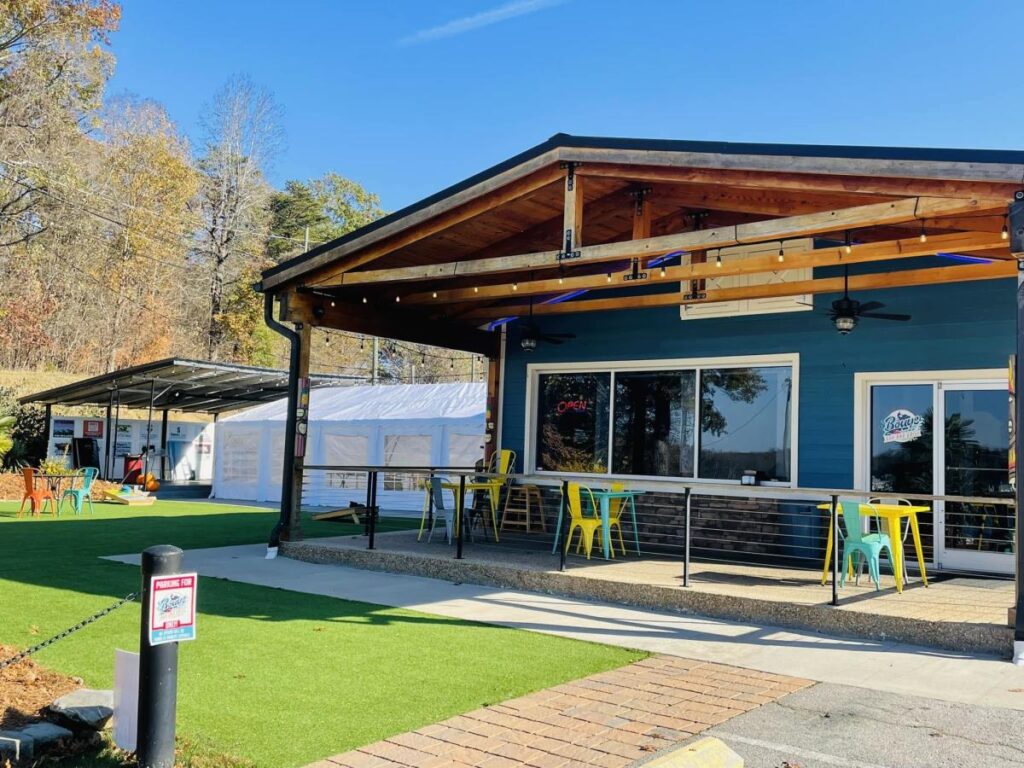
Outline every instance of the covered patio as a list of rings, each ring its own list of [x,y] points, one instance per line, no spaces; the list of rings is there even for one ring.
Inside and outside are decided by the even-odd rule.
[[[748,593],[765,579],[783,606],[816,605],[827,591],[807,572],[821,564],[830,520],[838,551],[837,498],[844,495],[921,500],[928,574],[1000,573],[1020,578],[1019,505],[1005,506],[1016,491],[1007,481],[1007,446],[989,438],[1005,410],[1007,358],[1022,355],[1021,293],[1013,286],[1024,244],[1024,152],[736,144],[575,137],[562,134],[446,190],[262,274],[268,322],[293,342],[282,517],[270,545],[299,543],[305,431],[303,400],[312,328],[319,326],[463,350],[488,357],[487,450],[510,449],[518,455],[515,483],[555,489],[567,478],[601,489],[616,481],[661,496],[657,504],[637,507],[639,561],[573,565],[567,572],[622,573],[615,583],[675,584],[655,563],[675,558],[690,486],[718,499],[715,523],[704,525],[709,548],[743,556],[722,558],[691,539],[694,581],[704,572],[703,594]],[[930,610],[958,615],[957,624],[1005,622],[1010,582],[994,582],[992,615],[966,609],[987,602],[946,585],[964,607],[961,615],[914,596],[941,592],[942,580],[927,588],[871,596],[848,584],[840,610],[885,615],[895,600],[906,618]],[[803,495],[803,504],[831,503],[831,513],[788,509],[785,500]],[[486,557],[520,557],[510,536]],[[1014,640],[1024,644],[1024,609],[1017,603]],[[971,432],[950,433],[950,424],[973,425]]]

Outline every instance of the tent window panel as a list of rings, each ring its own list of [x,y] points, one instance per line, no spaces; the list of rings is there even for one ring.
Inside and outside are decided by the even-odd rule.
[[[324,450],[324,459],[326,464],[338,466],[355,466],[367,464],[369,455],[369,442],[368,437],[360,435],[328,435],[323,436]],[[326,488],[333,489],[366,489],[366,474],[362,472],[326,472]]]
[[[431,462],[431,449],[432,439],[430,435],[384,435],[384,466],[428,466]],[[420,484],[419,477],[406,473],[383,473],[383,489],[387,491],[410,491],[417,490]]]
[[[449,467],[472,467],[483,457],[485,437],[480,435],[449,434],[449,446],[447,463]]]
[[[270,481],[272,485],[280,485],[283,481],[283,469],[285,446],[285,436],[283,430],[273,430],[270,435],[269,461],[270,465]]]
[[[235,439],[225,441],[222,451],[221,457],[223,465],[222,470],[224,480],[248,483],[256,483],[259,476],[259,459],[258,440],[253,440],[251,436],[238,435]]]

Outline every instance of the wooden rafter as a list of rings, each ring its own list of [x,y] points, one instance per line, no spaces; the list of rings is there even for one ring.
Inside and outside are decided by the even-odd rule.
[[[755,243],[879,225],[899,223],[946,215],[958,215],[998,209],[998,205],[990,203],[986,206],[973,199],[941,198],[909,198],[899,200],[754,222],[644,239],[582,247],[580,256],[572,261],[573,266],[661,255],[678,250],[688,251]],[[441,279],[531,271],[557,266],[557,250],[534,253],[451,262],[439,264],[343,273],[334,282],[321,285],[351,285]]]
[[[784,266],[780,267],[775,249],[769,253],[724,261],[720,265],[715,261],[666,267],[664,276],[654,272],[646,284],[714,278],[747,274],[774,272],[780,269],[802,269],[874,262],[933,255],[938,252],[970,252],[1004,249],[1006,244],[997,233],[959,233],[933,236],[924,244],[917,237],[851,246],[848,254],[845,246],[825,248],[786,249]],[[560,282],[556,278],[517,282],[513,292],[512,283],[464,288],[419,292],[403,297],[403,302],[411,304],[434,304],[442,306],[452,303],[487,301],[519,295],[539,295],[577,290],[622,289],[623,277],[629,274],[629,269],[606,274],[566,277]]]
[[[673,306],[685,304],[701,304],[746,299],[842,292],[844,285],[842,276],[801,281],[709,290],[703,299],[686,299],[681,291],[625,297],[571,301],[555,304],[533,305],[533,315],[547,315]],[[849,276],[849,291],[857,291],[1006,278],[1016,275],[1017,267],[1015,260],[1007,260],[986,264],[940,267]],[[500,317],[526,315],[530,310],[529,305],[505,306],[474,309],[462,316],[466,320],[483,321]]]

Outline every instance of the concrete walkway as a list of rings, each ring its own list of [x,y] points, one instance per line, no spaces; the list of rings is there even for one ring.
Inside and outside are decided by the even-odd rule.
[[[820,681],[950,701],[1024,710],[1024,669],[1003,660],[974,657],[892,643],[835,638],[812,633],[638,609],[534,593],[510,591],[416,577],[305,563],[283,558],[266,560],[262,544],[187,551],[185,565],[204,576],[395,607],[615,645]],[[108,558],[138,565],[138,554]]]

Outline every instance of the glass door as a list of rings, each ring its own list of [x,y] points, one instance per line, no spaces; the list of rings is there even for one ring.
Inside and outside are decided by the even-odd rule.
[[[934,508],[933,502],[927,500],[916,501],[916,495],[935,495],[936,466],[933,433],[933,417],[935,410],[935,386],[933,382],[922,383],[879,384],[870,387],[870,463],[869,490],[887,494],[896,494],[915,503]],[[926,563],[935,561],[934,535],[936,512],[918,514],[918,521]],[[908,566],[913,564],[915,560],[909,559]]]
[[[869,490],[915,500],[915,494],[997,498],[1013,498],[1008,481],[1008,396],[1006,381],[919,380],[868,384]],[[1013,570],[1013,507],[989,502],[944,502],[921,500],[920,505],[932,507],[932,513],[918,514],[925,559],[943,568],[1008,573]]]
[[[1005,384],[951,384],[942,387],[941,398],[944,423],[942,438],[943,465],[940,495],[990,498],[1011,498],[1013,493],[1008,481],[1008,394]],[[945,502],[939,560],[945,567],[988,571],[1011,572],[1013,565],[1013,507],[987,502]]]

